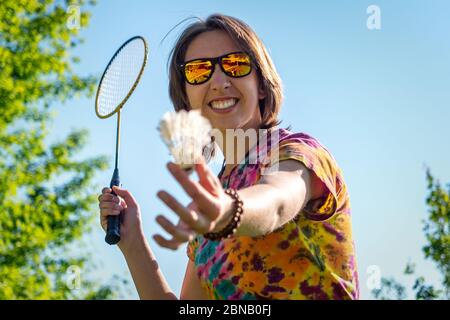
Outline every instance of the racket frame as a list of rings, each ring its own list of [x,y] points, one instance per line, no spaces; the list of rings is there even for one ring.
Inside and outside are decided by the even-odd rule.
[[[110,117],[120,110],[127,101],[135,89],[140,80],[147,62],[148,49],[147,44],[145,40],[142,36],[134,36],[121,45],[121,46],[114,54],[108,63],[102,75],[101,79],[97,88],[95,103],[95,108],[96,114],[99,118],[104,119]],[[113,111],[105,115],[101,115],[98,110],[98,104],[100,89],[106,74],[109,68],[116,57],[126,45],[132,41],[137,40],[135,39],[140,39],[143,43],[145,52],[143,62],[138,75],[133,85],[126,96],[118,105]]]

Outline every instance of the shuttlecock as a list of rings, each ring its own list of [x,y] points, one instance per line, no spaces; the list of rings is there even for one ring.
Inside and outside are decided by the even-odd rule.
[[[174,159],[174,162],[180,165],[184,170],[189,171],[193,169],[195,163],[199,163],[203,155],[203,151],[206,146],[211,143],[211,132],[212,128],[209,120],[202,116],[199,110],[195,110],[189,111],[181,110],[177,112],[169,112],[165,113],[159,124],[158,128],[161,137],[169,149]]]

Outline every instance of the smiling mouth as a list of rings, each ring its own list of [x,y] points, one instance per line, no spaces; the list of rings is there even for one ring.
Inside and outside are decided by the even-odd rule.
[[[229,98],[231,99],[222,100],[218,100],[210,102],[208,105],[210,108],[216,111],[225,111],[231,109],[237,104],[239,100],[235,98]]]

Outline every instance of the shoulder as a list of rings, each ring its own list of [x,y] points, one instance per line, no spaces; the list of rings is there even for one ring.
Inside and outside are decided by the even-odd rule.
[[[333,156],[325,146],[316,138],[304,132],[293,132],[287,129],[281,128],[277,128],[269,132],[267,156],[261,168],[261,172],[262,176],[281,170],[292,170],[292,168],[303,169],[307,168],[307,180],[310,191],[310,199],[318,198],[327,193],[327,189],[335,189],[341,187],[336,185],[336,179],[341,176],[341,171],[336,162]]]
[[[293,132],[283,128],[273,128],[266,133],[263,138],[258,147],[258,155],[263,168],[288,159],[298,160],[304,163],[309,169],[317,162],[326,162],[333,167],[337,167],[336,162],[334,158],[327,148],[317,139],[306,133],[302,132]]]
[[[293,132],[287,129],[281,128],[280,128],[276,131],[278,131],[279,141],[280,144],[285,143],[298,143],[306,145],[312,148],[322,148],[326,149],[322,143],[316,138],[306,133],[302,132]]]

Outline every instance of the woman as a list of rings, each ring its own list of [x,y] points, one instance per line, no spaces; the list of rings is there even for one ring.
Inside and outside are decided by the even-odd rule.
[[[237,19],[222,15],[212,15],[205,21],[196,22],[187,27],[178,40],[171,55],[169,92],[175,109],[199,110],[222,135],[218,144],[225,156],[224,165],[218,179],[204,163],[194,165],[200,180],[194,181],[177,165],[169,163],[167,168],[193,200],[186,208],[166,191],[158,191],[158,197],[180,217],[179,223],[175,226],[162,216],[157,216],[157,221],[173,238],[169,240],[157,235],[153,238],[160,246],[176,249],[186,241],[189,259],[180,298],[187,299],[358,299],[358,282],[351,229],[349,197],[341,172],[331,154],[314,138],[302,133],[295,134],[277,127],[282,97],[281,81],[263,44],[249,26]],[[141,299],[178,299],[168,285],[144,236],[141,223],[139,205],[129,191],[114,187],[119,198],[110,194],[111,189],[104,188],[99,198],[101,211],[101,224],[105,230],[107,215],[116,215],[123,211],[123,221],[119,246],[124,255]],[[227,135],[230,129],[243,129],[239,132],[266,130],[270,143],[245,144],[245,149],[237,146],[235,137]],[[251,163],[250,158],[259,160]]]

